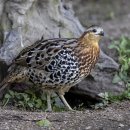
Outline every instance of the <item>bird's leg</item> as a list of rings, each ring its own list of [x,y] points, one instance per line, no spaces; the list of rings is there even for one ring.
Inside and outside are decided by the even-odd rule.
[[[68,103],[64,97],[63,94],[59,94],[60,97],[65,106],[69,109],[67,110],[73,111],[73,110]]]
[[[51,94],[48,90],[47,92],[47,109],[44,111],[51,112],[52,111],[51,102]]]

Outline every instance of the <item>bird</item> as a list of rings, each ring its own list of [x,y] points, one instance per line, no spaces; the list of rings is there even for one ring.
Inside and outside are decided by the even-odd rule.
[[[73,110],[66,100],[64,96],[65,93],[69,91],[69,89],[77,84],[90,74],[91,71],[94,67],[98,60],[100,51],[99,42],[102,36],[104,36],[104,32],[102,27],[95,25],[93,25],[86,29],[86,31],[78,38],[64,38],[42,39],[35,42],[35,43],[28,47],[24,49],[19,54],[13,62],[9,69],[9,74],[3,81],[0,85],[0,91],[1,91],[8,85],[13,83],[26,82],[24,81],[29,82],[35,85],[40,86],[43,91],[47,93],[47,111],[52,111],[51,100],[51,95],[53,92],[57,93],[60,98],[68,110]],[[16,67],[14,66],[19,66],[15,69]]]

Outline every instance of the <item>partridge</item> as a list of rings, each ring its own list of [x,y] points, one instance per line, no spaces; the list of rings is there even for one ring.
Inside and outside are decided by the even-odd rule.
[[[51,94],[52,92],[56,92],[59,96],[65,105],[69,110],[73,110],[72,109],[65,99],[64,96],[65,92],[66,92],[73,86],[77,84],[87,76],[90,74],[91,70],[95,65],[99,56],[100,49],[98,43],[101,38],[104,34],[103,30],[101,27],[97,26],[91,26],[78,38],[57,38],[44,40],[42,39],[38,41],[29,47],[26,48],[20,53],[11,66],[12,67],[17,65],[19,69],[11,69],[10,73],[3,81],[0,85],[1,87],[0,91],[8,85],[12,83],[19,82],[28,81],[36,85],[41,87],[43,91],[47,92],[47,104],[48,108],[47,109],[48,111],[52,111],[51,102],[51,98],[50,100]]]

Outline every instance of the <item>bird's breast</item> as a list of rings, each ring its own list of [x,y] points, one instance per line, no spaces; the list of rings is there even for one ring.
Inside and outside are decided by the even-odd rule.
[[[80,73],[80,77],[82,77],[86,76],[90,74],[91,70],[95,65],[99,56],[99,49],[93,48],[88,48],[90,49],[86,48],[88,49],[84,49],[78,53],[78,57],[79,67]]]

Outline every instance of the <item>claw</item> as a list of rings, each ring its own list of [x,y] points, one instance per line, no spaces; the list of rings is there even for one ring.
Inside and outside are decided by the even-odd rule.
[[[59,94],[60,97],[62,101],[67,108],[68,110],[73,111],[74,111],[70,106],[66,100],[63,95]]]

